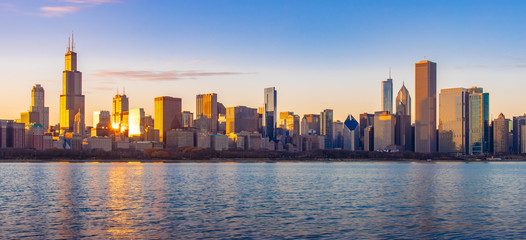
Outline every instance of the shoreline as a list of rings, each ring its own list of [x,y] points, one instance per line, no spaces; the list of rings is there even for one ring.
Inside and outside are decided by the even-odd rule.
[[[526,162],[526,160],[518,159],[490,160],[450,159],[437,159],[433,160],[409,159],[358,159],[288,159],[242,158],[220,158],[216,159],[172,159],[174,160],[166,159],[0,159],[0,164],[3,163],[353,163],[367,162],[384,163],[406,163],[410,162],[421,163],[487,163],[510,162]]]

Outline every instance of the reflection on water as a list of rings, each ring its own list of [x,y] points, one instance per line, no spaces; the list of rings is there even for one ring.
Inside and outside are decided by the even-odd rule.
[[[62,163],[26,164],[0,164],[0,238],[72,239],[85,237],[98,239],[239,238],[256,238],[260,239],[287,238],[518,238],[526,238],[526,207],[523,203],[526,187],[526,163],[481,164],[361,163],[319,163],[201,164],[88,163],[84,164]]]

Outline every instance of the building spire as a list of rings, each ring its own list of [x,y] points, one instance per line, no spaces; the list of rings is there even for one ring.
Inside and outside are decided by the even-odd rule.
[[[70,51],[71,41],[71,35],[72,34],[68,33],[68,40],[67,51],[69,52]]]
[[[74,33],[72,30],[72,38],[71,47],[71,51],[74,52]]]

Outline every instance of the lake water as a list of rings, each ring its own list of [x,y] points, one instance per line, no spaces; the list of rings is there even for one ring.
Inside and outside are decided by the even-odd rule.
[[[0,238],[68,239],[85,237],[98,239],[117,238],[156,239],[236,238],[260,239],[305,238],[340,239],[345,238],[387,239],[398,238],[471,238],[482,239],[505,238],[526,239],[526,163],[400,163],[367,162],[363,163],[191,163],[187,164],[87,163],[0,163]]]

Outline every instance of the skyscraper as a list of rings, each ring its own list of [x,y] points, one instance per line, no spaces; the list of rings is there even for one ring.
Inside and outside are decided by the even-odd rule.
[[[173,129],[178,129],[182,128],[182,116],[181,112],[182,108],[182,98],[176,98],[165,96],[157,97],[154,99],[155,103],[154,118],[154,128],[159,131],[159,137],[161,142],[165,142],[165,137],[167,132]]]
[[[359,115],[359,121],[360,130],[359,135],[360,133],[360,148],[363,150],[367,151],[371,150],[367,147],[369,145],[372,150],[373,144],[368,143],[366,147],[365,141],[366,142],[365,136],[366,132],[365,129],[370,126],[373,127],[374,125],[374,114],[363,113]],[[370,141],[372,142],[373,139],[371,135]],[[374,131],[371,127],[370,132]]]
[[[237,106],[231,107],[226,108],[226,134],[234,133],[238,133],[242,131],[255,132],[257,131],[258,123],[258,114],[256,108],[251,108],[244,106]]]
[[[196,96],[196,119],[205,118],[210,122],[207,124],[209,128],[208,130],[213,133],[217,133],[218,121],[218,110],[217,93],[212,93],[208,94],[200,94]]]
[[[473,87],[467,90],[470,93],[469,98],[469,154],[481,154],[489,152],[489,93],[484,93],[482,88]]]
[[[382,104],[382,111],[388,111],[393,114],[393,83],[389,72],[389,77],[386,81],[382,81],[381,83],[382,89],[382,96],[381,100]]]
[[[330,150],[333,146],[333,110],[331,109],[325,109],[324,111],[320,113],[320,120],[321,118],[320,127],[320,135],[326,136],[325,137],[325,148]]]
[[[439,152],[454,153],[468,153],[469,121],[469,92],[463,88],[453,88],[449,89],[442,89],[440,93],[439,102]]]
[[[134,109],[129,110],[129,120],[128,118],[129,124],[128,122],[129,128],[128,135],[130,138],[134,138],[136,140],[142,140],[145,135],[145,113],[143,108],[138,108]]]
[[[396,118],[394,114],[391,114],[387,111],[381,111],[375,112],[374,121],[374,150],[383,149],[392,149],[393,145],[395,145],[395,132]]]
[[[426,60],[416,63],[415,64],[415,107],[416,105],[415,114],[415,152],[436,152],[436,72],[436,63]]]
[[[263,133],[264,137],[268,137],[270,141],[271,140],[275,140],[275,134],[277,111],[277,93],[274,87],[264,88],[264,101],[263,124]]]
[[[498,118],[493,121],[493,152],[496,153],[509,153],[509,143],[508,139],[509,133],[509,126],[510,120],[505,118],[505,117],[502,113],[500,114],[499,114]]]
[[[19,122],[26,124],[26,125],[37,124],[41,125],[44,131],[47,131],[49,128],[49,108],[44,106],[44,89],[40,84],[36,84],[32,89],[31,96],[31,105],[29,111],[21,113],[21,117]]]
[[[65,55],[65,71],[63,71],[63,91],[60,97],[60,129],[61,133],[68,132],[73,132],[75,123],[75,116],[79,113],[78,125],[75,127],[78,131],[76,134],[84,135],[85,121],[84,117],[85,109],[85,97],[82,93],[82,73],[77,70],[77,54],[74,50],[74,39],[68,40],[68,45],[67,52]]]
[[[304,117],[305,121],[302,121],[302,127],[301,127],[303,130],[302,135],[306,135],[315,134],[319,135],[320,133],[320,115],[318,114],[305,114]]]
[[[409,92],[403,83],[402,87],[399,91],[396,98],[396,115],[395,138],[395,144],[401,146],[402,146],[402,150],[411,151],[413,150],[412,141],[413,137],[411,125],[411,98]]]
[[[521,147],[526,143],[526,139],[522,138],[523,134],[522,130],[522,126],[526,126],[526,113],[525,115],[513,117],[513,149],[514,153],[522,153],[526,152],[526,150]]]
[[[126,120],[126,115],[130,114],[129,113],[129,101],[128,97],[124,94],[119,96],[118,92],[114,97],[113,99],[112,110],[112,126],[113,128],[119,130],[117,131],[123,132],[128,129],[128,123]]]

